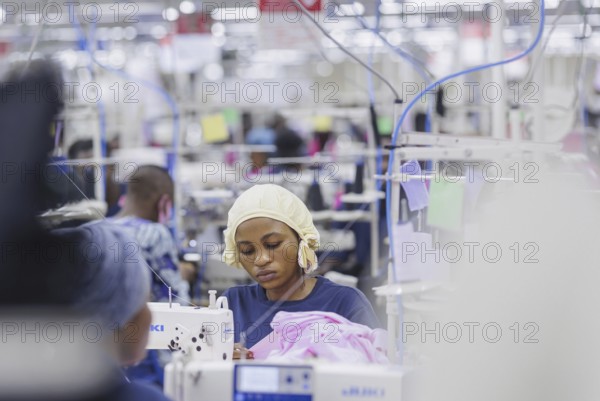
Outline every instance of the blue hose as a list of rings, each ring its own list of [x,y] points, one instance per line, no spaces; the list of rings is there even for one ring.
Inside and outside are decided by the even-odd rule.
[[[100,143],[101,157],[102,159],[106,158],[107,151],[106,128],[106,110],[103,102],[100,98],[97,103],[98,115],[100,128]],[[78,43],[80,48],[86,51],[90,56],[90,62],[87,67],[88,70],[92,79],[94,79],[93,62],[92,52],[89,46],[89,42],[81,27],[77,18],[73,18],[73,22],[79,35],[79,39]],[[102,177],[104,177],[106,173],[106,166],[101,165]],[[101,180],[100,184],[103,188],[103,193],[105,190],[105,184],[103,180]],[[97,198],[99,194],[95,194]]]
[[[178,139],[180,127],[180,117],[179,110],[175,101],[167,91],[152,82],[134,77],[124,72],[105,65],[99,62],[95,57],[89,46],[89,43],[83,31],[79,20],[75,17],[72,22],[79,35],[80,46],[87,51],[92,62],[104,69],[124,79],[134,81],[152,90],[160,95],[168,105],[172,112],[173,118],[172,152],[167,153],[167,163],[169,174],[174,177],[178,155],[179,145]],[[99,106],[100,122],[102,150],[102,158],[106,157],[106,123],[104,106]],[[175,237],[177,239],[177,231],[175,213],[172,213],[173,219],[172,223]],[[92,23],[92,29],[95,29],[95,23]],[[92,71],[91,64],[88,68]]]
[[[422,97],[427,92],[435,88],[442,83],[459,76],[486,69],[510,63],[527,55],[534,50],[540,41],[543,34],[545,18],[545,0],[540,0],[541,15],[538,32],[534,41],[528,48],[521,53],[508,59],[471,68],[455,73],[449,75],[440,79],[429,85],[422,91],[407,105],[395,127],[392,139],[392,145],[396,144],[400,129],[408,113],[411,109]],[[393,223],[391,213],[392,209],[391,200],[391,181],[386,181],[386,215],[389,243],[392,262],[392,274],[395,283],[398,283],[395,266],[396,260],[395,256],[393,234]],[[395,149],[391,148],[389,158],[387,176],[391,177],[393,170]]]
[[[425,70],[417,59],[408,53],[390,43],[380,32],[379,27],[380,15],[379,6],[381,1],[378,0],[376,11],[376,27],[374,28],[369,27],[364,19],[360,16],[356,16],[362,27],[369,30],[382,40],[384,44],[392,50],[399,56],[413,66],[415,70],[424,81],[429,84],[430,80]],[[427,106],[426,114],[425,131],[430,133],[432,106],[430,102]],[[375,103],[375,99],[372,79],[372,75],[369,71],[368,76],[368,81],[369,97],[372,105]],[[372,44],[369,56],[369,66],[372,66],[373,46]]]

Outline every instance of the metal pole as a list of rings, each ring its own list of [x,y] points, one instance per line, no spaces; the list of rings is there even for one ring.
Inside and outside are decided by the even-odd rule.
[[[506,89],[503,66],[498,66],[491,69],[492,81],[493,86],[500,89],[499,93],[500,99],[492,103],[491,107],[492,123],[492,137],[499,139],[506,138],[506,128],[507,124],[506,109],[506,103],[502,95],[503,93],[507,93]],[[490,21],[490,61],[495,62],[504,59],[503,32],[505,21],[505,9],[503,0],[497,2],[501,9],[501,14],[497,21]]]

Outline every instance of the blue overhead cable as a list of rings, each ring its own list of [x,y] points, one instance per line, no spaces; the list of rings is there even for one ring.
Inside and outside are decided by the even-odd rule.
[[[386,183],[386,215],[388,235],[392,264],[391,262],[394,281],[398,283],[395,268],[396,258],[394,249],[393,228],[394,222],[392,220],[391,190],[392,184],[390,180],[392,176],[394,163],[395,147],[401,127],[409,112],[414,105],[421,99],[423,95],[435,88],[442,83],[454,78],[471,73],[498,66],[510,63],[523,57],[532,52],[539,43],[543,35],[545,19],[545,0],[540,0],[540,8],[541,12],[538,32],[534,40],[530,46],[522,52],[514,56],[507,59],[471,68],[451,74],[436,81],[430,84],[411,101],[407,105],[397,123],[394,130],[389,157],[387,175],[388,179]]]

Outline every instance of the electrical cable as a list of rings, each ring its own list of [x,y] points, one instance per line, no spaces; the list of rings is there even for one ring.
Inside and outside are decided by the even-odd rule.
[[[407,105],[397,123],[392,138],[392,148],[389,154],[386,187],[386,214],[388,237],[390,246],[391,262],[389,266],[392,270],[392,276],[396,284],[398,281],[395,265],[396,259],[394,248],[393,229],[394,222],[392,220],[391,190],[392,186],[391,179],[393,172],[395,148],[400,129],[409,111],[421,98],[426,93],[442,83],[459,76],[510,63],[527,55],[538,45],[542,36],[544,30],[545,12],[545,0],[540,0],[540,8],[541,12],[538,32],[534,40],[530,46],[522,52],[514,56],[507,59],[466,69],[449,75],[440,79],[429,85],[422,91]]]
[[[380,17],[380,13],[379,8],[380,0],[378,0],[376,8],[376,27],[374,28],[369,27],[364,18],[356,13],[354,16],[360,23],[362,27],[374,33],[377,37],[381,39],[384,44],[406,61],[410,63],[425,82],[427,84],[431,82],[430,78],[434,78],[433,74],[429,71],[423,63],[411,55],[400,48],[393,45],[382,35],[379,29]],[[426,114],[425,129],[426,132],[430,132],[432,104],[428,103]],[[374,104],[374,96],[372,90],[372,78],[368,74],[369,92],[371,103]],[[369,66],[372,66],[372,58],[373,44],[370,49],[369,60]],[[341,8],[339,4],[335,2],[332,3]]]
[[[36,49],[43,30],[45,26],[45,18],[41,18],[40,24],[38,25],[38,29],[33,39],[32,43],[30,47],[27,61],[20,75],[21,79],[24,77],[31,63],[35,49]],[[47,5],[48,0],[44,1]]]
[[[165,101],[171,110],[173,122],[172,145],[173,152],[167,153],[167,165],[170,176],[174,178],[176,174],[177,160],[178,156],[179,144],[180,116],[179,110],[175,101],[168,92],[159,86],[149,81],[132,76],[124,72],[105,65],[98,61],[89,47],[89,43],[83,33],[78,17],[72,19],[74,25],[82,38],[84,47],[93,62],[105,70],[110,72],[124,79],[134,81],[142,85],[159,94]],[[174,235],[177,239],[178,233],[177,213],[171,213],[172,217],[171,227]],[[177,211],[177,200],[173,199],[173,209]],[[105,157],[105,151],[102,156]],[[105,145],[102,147],[105,149]]]
[[[314,19],[310,13],[302,3],[298,0],[293,0],[296,5],[300,8],[303,14],[317,26],[319,30],[339,47],[342,51],[368,70],[378,77],[381,81],[385,83],[392,92],[396,100],[401,100],[400,95],[390,82],[377,71],[371,68],[365,63],[348,50],[340,43],[334,38]]]
[[[380,16],[381,18],[380,8],[381,0],[378,0],[376,6],[376,24],[375,28],[370,28],[366,22],[365,18],[355,13],[354,17],[358,20],[363,28],[372,32],[388,47],[406,61],[410,63],[425,82],[427,84],[429,84],[434,76],[422,62],[400,48],[393,45],[380,33]],[[431,132],[431,121],[433,105],[428,101],[426,109],[425,132]],[[374,107],[375,100],[371,74],[368,73],[369,96],[373,109]],[[373,42],[369,55],[369,66],[372,66]],[[427,161],[427,168],[430,168],[430,163]],[[334,2],[340,9],[342,8],[339,4]],[[377,162],[382,164],[382,160]],[[378,169],[378,174],[382,173]]]
[[[172,287],[167,284],[157,271],[156,271],[150,266],[146,260],[142,258],[142,263],[160,280],[165,287],[170,288]],[[68,174],[61,170],[60,170],[67,179],[71,182],[75,189],[77,189],[84,198],[89,201],[90,200],[87,196],[71,178]],[[191,305],[195,307],[199,307],[192,302],[172,293],[172,297],[179,299],[183,302]],[[101,220],[107,221],[107,219],[101,212],[96,209],[92,210],[97,213]]]
[[[559,8],[561,8],[557,13],[550,30],[547,34],[547,36],[544,42],[541,47],[540,51],[537,56],[532,62],[524,80],[526,84],[530,82],[534,73],[540,67],[540,62],[549,43],[551,37],[554,31],[558,24],[558,21],[566,14],[567,6],[567,1],[560,2]]]
[[[102,68],[124,79],[134,81],[142,85],[159,94],[165,101],[171,110],[173,121],[173,148],[176,155],[178,145],[178,140],[180,121],[180,114],[176,102],[167,91],[152,82],[136,77],[134,77],[127,73],[103,64],[97,60],[87,45],[86,49],[90,56],[93,62]],[[79,32],[82,32],[81,26],[78,19],[74,17],[73,22]]]
[[[179,115],[177,107],[174,101],[168,93],[161,88],[145,80],[137,80],[129,75],[120,71],[104,65],[95,58],[92,51],[89,46],[89,41],[84,33],[78,18],[76,17],[71,20],[77,31],[84,49],[89,54],[91,62],[95,63],[104,69],[122,77],[136,81],[162,94],[171,108],[173,113],[174,123],[173,127],[174,131],[174,142],[178,142],[176,139],[175,134],[179,132]],[[171,288],[157,272],[144,260],[144,263],[150,270],[167,288]],[[197,307],[195,304],[177,295],[172,294],[172,296],[190,305]],[[67,177],[79,192],[88,200],[90,200],[77,185],[67,175]],[[105,158],[105,149],[106,143],[104,139],[103,144],[103,158]],[[177,158],[177,149],[175,148],[172,157]],[[101,136],[102,134],[102,128],[106,129],[104,124],[101,123]],[[88,68],[91,72],[93,77],[93,70],[90,65]],[[102,114],[104,110],[102,107],[102,113],[99,110],[99,114]],[[103,216],[100,216],[105,220],[107,219]]]
[[[342,50],[353,58],[357,61],[370,72],[378,76],[383,82],[387,84],[397,97],[395,98],[396,102],[401,101],[394,88],[390,85],[388,81],[379,74],[369,65],[365,65],[361,60],[357,58],[353,55],[338,42],[331,37],[317,22],[309,13],[305,8],[298,0],[294,0],[296,4],[300,7],[303,13],[328,37]],[[400,296],[396,296],[396,301],[398,305],[398,313],[401,314],[401,300]],[[378,157],[377,163],[378,167],[382,165],[382,157]],[[371,93],[372,88],[372,84],[369,89],[370,99],[374,99],[374,94]],[[371,104],[371,118],[375,114],[373,104]],[[360,208],[364,208],[367,204],[365,204]],[[380,147],[378,151],[381,151]],[[383,181],[380,182],[383,184]]]
[[[386,37],[382,35],[379,29],[369,27],[364,18],[358,15],[353,16],[358,20],[363,28],[368,30],[372,32],[388,47],[392,50],[399,56],[404,59],[412,65],[417,71],[425,81],[429,81],[434,78],[435,78],[433,74],[425,65],[425,64],[407,52],[401,49],[400,47],[392,45]]]
[[[541,65],[540,62],[549,43],[551,37],[558,24],[558,21],[566,14],[567,8],[567,2],[561,2],[558,8],[562,7],[563,8],[559,11],[543,44],[541,50],[537,56],[532,62],[530,67],[523,81],[526,85],[531,81],[533,75]],[[546,105],[545,109],[552,108],[559,109],[566,112],[571,112],[576,107],[579,97],[579,93],[575,92],[569,107],[558,105]],[[582,15],[583,19],[583,29],[582,40],[586,39],[585,34],[587,22],[587,16],[593,7],[593,0],[588,8],[585,11]],[[581,74],[581,70],[583,54],[583,48],[582,46],[579,56],[574,78],[577,82]],[[576,119],[574,123],[576,125]]]
[[[96,108],[97,106],[100,131],[100,148],[101,158],[104,159],[107,153],[106,148],[107,144],[106,137],[106,111],[102,99],[99,99],[96,103]],[[89,40],[85,34],[80,24],[78,17],[72,18],[72,20],[78,34],[80,42],[80,44],[89,55],[90,59],[87,69],[90,74],[90,77],[93,82],[95,76],[93,65],[93,52],[90,48]],[[103,180],[100,183],[103,193],[105,190],[105,184]],[[104,165],[102,168],[103,176],[106,172]],[[99,197],[99,194],[95,195]]]
[[[373,75],[370,70],[366,71],[370,106],[370,116],[372,128],[375,140],[375,145],[376,149],[381,149],[381,134],[377,123],[376,102],[373,79]],[[369,67],[373,67],[374,50],[375,38],[373,37],[369,52],[368,63]],[[380,24],[380,16],[379,7],[377,7],[375,28],[378,32]],[[376,174],[380,174],[380,170],[376,170]],[[376,166],[379,165],[377,158],[376,160]]]
[[[249,328],[245,330],[240,333],[240,341],[241,347],[245,347],[246,339],[251,334],[262,325],[269,316],[273,312],[279,308],[283,303],[287,301],[290,296],[303,284],[305,279],[314,277],[314,274],[308,274],[305,276],[303,276],[296,282],[285,292],[281,298],[275,301],[267,311],[260,316],[258,320],[254,321]]]
[[[380,18],[380,13],[379,8],[380,0],[378,0],[376,8],[377,12],[376,17],[376,27],[374,28],[369,27],[364,18],[356,13],[353,17],[359,21],[363,29],[366,29],[374,33],[383,43],[400,57],[412,65],[419,75],[424,80],[426,84],[429,84],[434,76],[421,61],[403,50],[399,47],[392,45],[381,33],[379,28]],[[429,104],[427,108],[425,126],[425,131],[430,132],[432,106]],[[368,75],[368,83],[371,87],[369,89],[371,103],[374,103],[374,96],[371,91],[372,89],[372,78]],[[372,58],[373,44],[369,54],[369,61],[372,62]],[[334,2],[332,3],[340,7],[338,3]],[[368,64],[371,68],[371,63]]]
[[[308,32],[309,38],[315,45],[319,54],[324,60],[330,64],[334,64],[334,62],[328,58],[325,53],[323,48],[316,37],[303,20],[302,19],[304,28]],[[355,79],[345,75],[343,77],[345,81],[346,81],[357,89],[364,92],[368,94],[368,89],[360,85]]]
[[[582,0],[579,0],[579,9],[583,19],[582,30],[582,34],[580,38],[580,53],[578,59],[578,65],[575,76],[578,83],[578,90],[575,94],[572,107],[575,107],[577,100],[579,100],[580,106],[580,115],[583,132],[588,125],[587,116],[585,110],[586,106],[585,101],[584,79],[587,74],[587,67],[585,63],[585,40],[589,37],[587,34],[587,27],[589,26],[588,15],[595,1],[590,1],[589,7],[585,8]],[[583,13],[581,13],[581,9],[585,9]],[[576,123],[577,119],[575,119],[574,126]]]
[[[323,48],[319,42],[318,39],[309,28],[306,23],[305,20],[302,20],[302,24],[304,28],[308,34],[309,38],[314,44],[321,57],[327,62],[331,64],[333,64],[333,62],[328,58],[323,49]]]

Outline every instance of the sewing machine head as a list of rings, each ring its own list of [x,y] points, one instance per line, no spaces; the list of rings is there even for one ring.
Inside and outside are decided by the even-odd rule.
[[[185,306],[175,303],[147,303],[152,313],[152,321],[147,349],[169,349],[173,351],[179,351],[183,355],[195,360],[207,361],[212,360],[231,360],[233,355],[234,336],[233,321],[233,313],[228,308],[227,298],[223,297],[215,298],[215,291],[210,291],[210,303],[208,307],[197,307]]]

